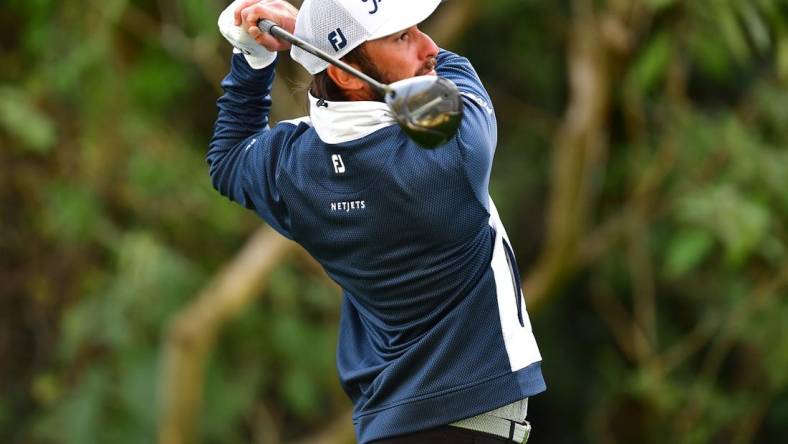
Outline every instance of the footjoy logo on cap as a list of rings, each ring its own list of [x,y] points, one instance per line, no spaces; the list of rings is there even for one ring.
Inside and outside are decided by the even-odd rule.
[[[331,32],[328,36],[329,41],[334,49],[334,50],[338,52],[347,45],[347,40],[340,28],[335,29],[337,30]]]
[[[377,11],[378,13],[378,3],[382,1],[383,0],[372,0],[373,5],[374,9],[368,13],[371,14],[375,14]],[[369,0],[361,0],[365,3]]]

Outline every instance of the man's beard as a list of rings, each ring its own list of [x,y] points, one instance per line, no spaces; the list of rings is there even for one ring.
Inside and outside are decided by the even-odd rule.
[[[383,72],[377,69],[377,67],[373,64],[371,67],[375,75],[372,75],[372,77],[377,79],[383,83],[388,84],[393,83],[399,80],[403,80],[406,78],[424,75],[428,74],[434,70],[436,66],[436,58],[430,58],[418,69],[411,76],[407,77],[400,78],[396,78],[388,73]]]
[[[369,61],[368,63],[363,63],[362,70],[366,74],[384,84],[390,84],[408,77],[398,78],[390,74],[379,69],[373,62]],[[437,64],[436,60],[433,56],[425,62],[423,66],[416,71],[411,77],[427,75],[435,69]],[[380,94],[373,90],[373,94],[375,94],[374,100],[379,101],[383,101],[384,97]]]
[[[425,75],[427,75],[431,73],[436,67],[437,63],[435,58],[433,57],[428,60],[421,69],[417,71],[416,76]]]

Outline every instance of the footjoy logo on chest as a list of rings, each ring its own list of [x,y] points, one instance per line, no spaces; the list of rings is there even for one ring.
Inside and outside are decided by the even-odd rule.
[[[337,154],[335,154],[331,156],[332,163],[336,174],[344,174],[346,171],[346,169],[343,161],[341,155]]]

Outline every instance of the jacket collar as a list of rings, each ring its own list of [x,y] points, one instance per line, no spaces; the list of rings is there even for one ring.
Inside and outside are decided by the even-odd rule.
[[[310,119],[313,127],[322,141],[329,144],[337,144],[352,141],[365,137],[378,130],[396,124],[396,120],[386,104],[374,101],[346,101],[342,102],[328,101],[316,98],[309,93],[310,111]]]

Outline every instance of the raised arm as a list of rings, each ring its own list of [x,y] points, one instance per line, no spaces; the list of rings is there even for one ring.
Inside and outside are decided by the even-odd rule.
[[[231,60],[230,72],[221,83],[224,93],[218,100],[218,114],[208,152],[207,158],[214,187],[223,195],[256,212],[281,233],[288,235],[288,216],[276,184],[278,157],[282,150],[281,139],[272,135],[269,125],[269,115],[272,104],[271,95],[276,55],[262,46],[247,33],[242,22],[240,26],[235,24],[235,12],[252,21],[259,17],[276,19],[289,9],[280,7],[281,1],[263,2],[248,6],[249,0],[243,0],[230,5],[221,15],[219,21],[220,30],[225,37],[237,49]],[[273,13],[263,7],[267,4],[279,5]],[[272,49],[287,49],[281,46],[271,45]]]
[[[464,116],[457,134],[457,141],[460,149],[464,154],[464,167],[468,178],[479,202],[488,208],[488,188],[493,159],[497,143],[497,123],[491,100],[488,94],[471,63],[466,58],[442,49],[437,58],[437,65],[436,70],[439,76],[447,78],[455,83],[461,92],[464,106]]]

